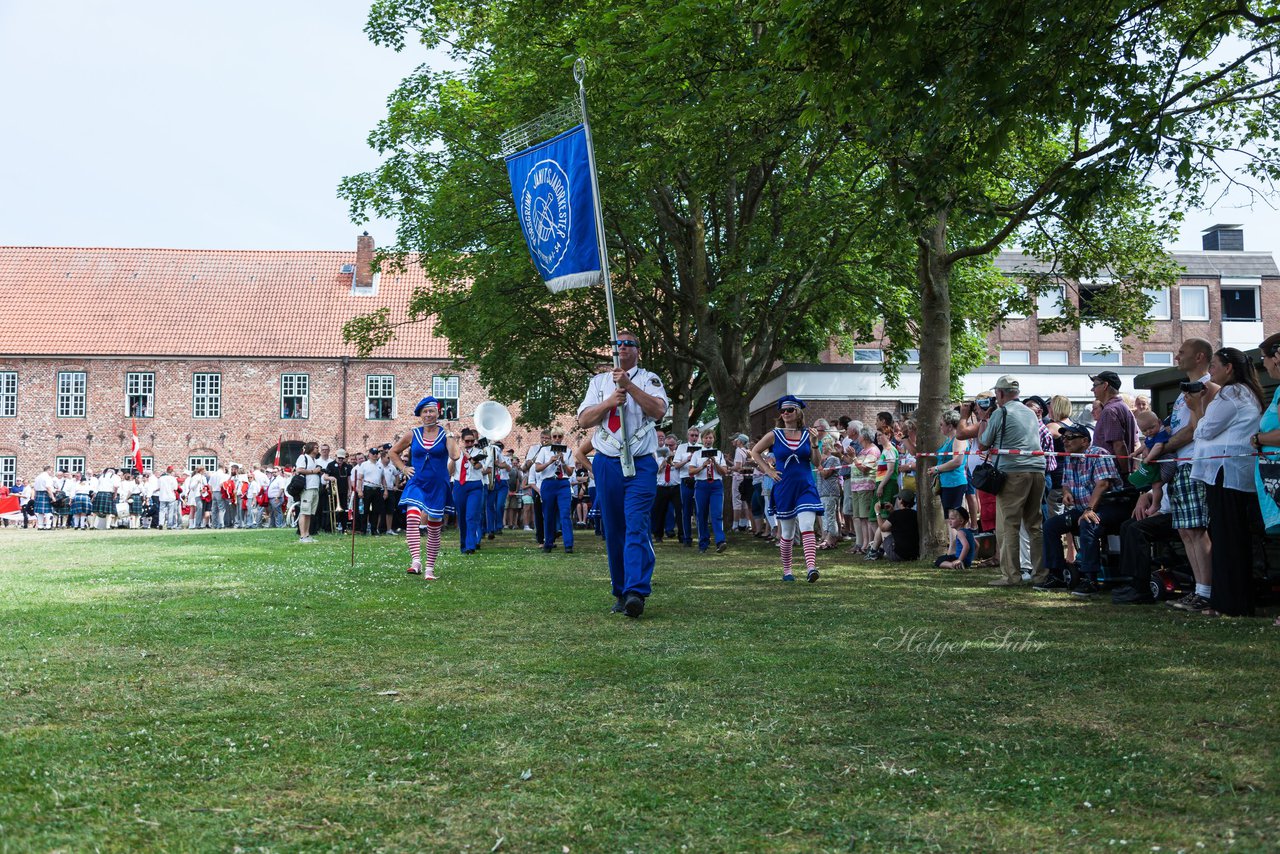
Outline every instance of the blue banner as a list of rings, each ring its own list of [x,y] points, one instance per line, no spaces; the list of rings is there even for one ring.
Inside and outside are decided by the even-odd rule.
[[[598,284],[602,279],[590,169],[584,127],[579,125],[545,142],[507,157],[506,161],[518,218],[534,263],[548,287],[554,292]]]

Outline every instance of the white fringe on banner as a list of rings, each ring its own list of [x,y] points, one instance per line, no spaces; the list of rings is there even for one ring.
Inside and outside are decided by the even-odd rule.
[[[552,293],[557,293],[571,289],[593,286],[601,283],[601,271],[596,270],[592,271],[584,271],[545,280],[545,283]]]

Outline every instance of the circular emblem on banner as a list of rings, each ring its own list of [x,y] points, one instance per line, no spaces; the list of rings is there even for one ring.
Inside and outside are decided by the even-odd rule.
[[[555,160],[543,160],[534,165],[528,173],[521,193],[520,208],[521,222],[538,264],[546,277],[554,272],[566,255],[570,242],[571,210],[569,196],[568,177],[564,169]]]

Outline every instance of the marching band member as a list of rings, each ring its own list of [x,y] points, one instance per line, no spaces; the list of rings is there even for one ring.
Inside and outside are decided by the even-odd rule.
[[[425,579],[435,579],[434,570],[439,552],[450,469],[459,458],[459,448],[438,422],[440,409],[438,401],[433,396],[426,396],[416,405],[414,413],[423,423],[401,438],[391,450],[389,457],[392,464],[408,477],[399,502],[406,510],[406,541],[411,557],[408,574],[423,574]],[[427,532],[427,557],[425,572],[420,555],[420,525],[425,515]],[[406,449],[410,449],[411,465],[405,465],[401,455]]]
[[[544,526],[542,551],[550,553],[553,549],[558,525],[564,540],[565,553],[573,553],[574,537],[571,510],[572,493],[570,479],[573,469],[573,463],[566,442],[563,428],[556,427],[551,430],[550,444],[544,445],[535,459],[534,469],[541,479],[540,489]]]
[[[657,460],[654,422],[667,412],[668,400],[661,378],[639,366],[639,342],[631,331],[618,332],[619,367],[594,376],[578,409],[578,424],[583,430],[598,427],[591,440],[596,451],[592,466],[597,484],[597,498],[601,509],[614,602],[613,610],[635,619],[642,614],[649,595],[655,556],[649,534],[650,515],[656,491]],[[635,474],[629,478],[623,475],[621,463],[624,435],[629,438],[629,449],[635,465]]]
[[[686,442],[679,445],[676,450],[673,465],[680,470],[681,524],[683,535],[682,539],[684,546],[691,548],[696,516],[695,481],[688,471],[689,464],[700,447],[700,431],[696,425],[688,428]]]
[[[452,487],[453,502],[456,511],[461,553],[473,555],[480,544],[485,502],[485,477],[490,471],[485,461],[485,452],[475,447],[478,433],[473,428],[463,428],[460,435],[462,444],[461,455],[453,468]]]
[[[751,458],[775,483],[772,492],[774,511],[779,521],[783,581],[795,581],[792,571],[792,546],[798,528],[802,540],[809,583],[817,581],[815,525],[817,515],[823,514],[823,507],[814,483],[811,466],[821,464],[819,447],[804,424],[803,410],[806,404],[794,395],[784,395],[778,402],[779,415],[776,428],[762,438],[751,450]],[[772,449],[774,461],[767,461],[761,454]],[[781,471],[776,465],[780,461]]]
[[[668,509],[672,505],[675,511],[677,541],[685,541],[685,515],[681,498],[681,480],[687,470],[683,465],[676,465],[677,440],[673,434],[665,438],[665,447],[658,447],[657,495],[652,516],[652,535],[655,542],[662,542]]]
[[[723,553],[727,546],[723,525],[724,478],[730,473],[723,453],[714,448],[715,430],[707,429],[701,435],[701,448],[686,470],[695,479],[695,499],[698,522],[698,544],[700,553],[705,553],[714,534],[717,553]]]

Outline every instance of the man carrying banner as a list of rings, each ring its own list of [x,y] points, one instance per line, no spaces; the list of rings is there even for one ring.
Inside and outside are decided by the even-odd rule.
[[[577,414],[581,429],[598,428],[591,439],[596,452],[593,466],[603,523],[613,595],[616,601],[612,611],[639,618],[651,589],[650,584],[655,558],[649,535],[650,516],[656,493],[657,460],[654,421],[665,414],[669,401],[660,377],[638,366],[639,344],[633,332],[618,332],[619,367],[593,376]],[[624,477],[620,461],[625,434],[630,440],[629,445],[635,466],[635,476]]]

